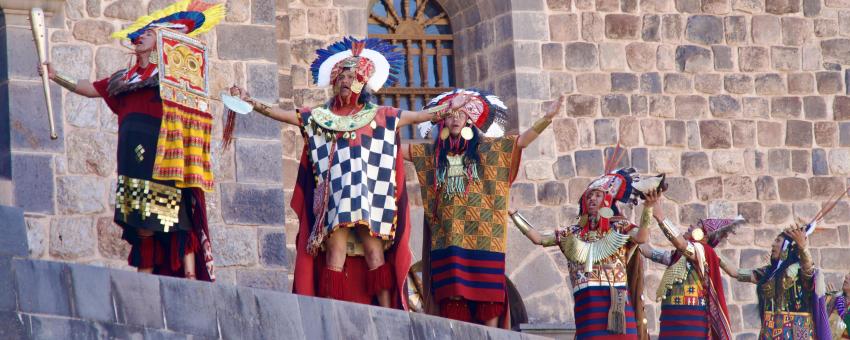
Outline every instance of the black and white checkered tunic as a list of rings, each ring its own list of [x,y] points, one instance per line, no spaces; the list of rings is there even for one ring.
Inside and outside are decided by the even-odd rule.
[[[398,150],[396,143],[396,130],[398,122],[398,110],[390,108],[380,108],[375,119],[382,115],[386,121],[385,127],[378,125],[374,130],[368,124],[357,131],[357,140],[338,138],[330,176],[329,194],[325,227],[331,229],[340,224],[361,221],[368,221],[373,235],[378,234],[385,239],[393,238],[396,209],[395,195],[396,191],[396,158]],[[329,165],[330,153],[333,142],[320,133],[316,134],[310,127],[304,129],[310,149],[310,155],[317,181],[324,180]]]

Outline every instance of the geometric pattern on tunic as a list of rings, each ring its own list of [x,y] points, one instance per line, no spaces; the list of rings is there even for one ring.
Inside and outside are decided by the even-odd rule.
[[[373,236],[380,236],[383,240],[392,239],[395,231],[396,203],[396,172],[395,168],[397,155],[396,132],[398,117],[393,114],[396,110],[380,108],[378,115],[387,111],[385,116],[386,124],[372,129],[368,125],[356,131],[359,144],[346,138],[336,138],[336,149],[330,173],[329,197],[326,212],[325,227],[332,231],[337,225],[354,223],[360,221],[368,221]],[[323,180],[328,170],[332,141],[325,138],[324,134],[315,132],[309,123],[305,123],[302,130],[306,136],[317,181]],[[301,121],[308,122],[307,112]]]
[[[446,196],[442,194],[442,188],[434,189],[434,144],[411,144],[411,158],[416,169],[422,193],[426,225],[431,227],[431,251],[455,246],[465,249],[504,253],[506,248],[507,212],[511,182],[512,158],[518,136],[513,135],[500,138],[483,138],[479,144],[479,155],[481,162],[478,171],[480,175],[478,180],[467,182],[468,194]],[[434,216],[435,203],[439,206],[438,218]]]

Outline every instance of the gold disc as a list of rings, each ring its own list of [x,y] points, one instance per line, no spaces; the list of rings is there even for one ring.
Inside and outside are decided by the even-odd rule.
[[[701,241],[704,237],[704,231],[700,228],[698,228],[691,231],[691,237],[696,241]]]
[[[614,210],[608,207],[603,207],[599,209],[599,215],[604,218],[609,219],[614,216]]]
[[[472,130],[469,126],[465,127],[461,130],[461,137],[468,141],[472,139],[474,135]]]

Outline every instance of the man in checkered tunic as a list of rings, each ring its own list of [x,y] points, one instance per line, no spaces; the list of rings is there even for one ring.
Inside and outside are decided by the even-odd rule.
[[[538,137],[559,112],[563,97],[530,129],[519,135],[503,136],[507,109],[498,97],[476,90],[457,89],[434,98],[428,106],[438,106],[465,95],[471,97],[461,109],[435,125],[427,122],[419,125],[422,135],[434,135],[433,144],[415,144],[407,146],[405,157],[413,161],[421,187],[425,210],[423,256],[426,310],[452,319],[508,328],[511,319],[506,311],[505,253],[508,196],[511,184],[516,176],[522,150]]]
[[[314,79],[318,86],[332,85],[334,96],[322,106],[291,111],[270,107],[249,97],[236,87],[230,91],[253,105],[254,110],[276,120],[298,126],[306,143],[291,206],[298,213],[300,224],[297,242],[294,293],[406,309],[407,303],[403,287],[410,264],[408,241],[409,220],[403,161],[398,155],[399,127],[426,121],[438,121],[452,109],[463,106],[467,97],[462,96],[438,108],[417,112],[376,105],[370,102],[372,91],[377,91],[388,81],[394,81],[404,57],[393,51],[393,46],[376,39],[359,40],[348,38],[317,51],[318,57],[312,65]]]

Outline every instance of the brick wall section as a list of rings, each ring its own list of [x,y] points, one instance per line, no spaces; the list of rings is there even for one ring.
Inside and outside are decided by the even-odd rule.
[[[517,93],[519,125],[525,129],[537,118],[543,102],[563,91],[569,94],[566,110],[524,157],[523,172],[513,189],[512,206],[524,212],[540,229],[569,224],[577,212],[577,200],[590,179],[600,174],[605,151],[619,142],[629,150],[622,163],[645,173],[667,173],[671,183],[664,208],[671,219],[685,226],[705,216],[731,217],[742,213],[751,223],[719,247],[726,257],[745,267],[763,266],[771,240],[797,216],[810,219],[833,193],[840,192],[848,182],[847,131],[850,114],[848,83],[850,5],[840,2],[811,0],[791,1],[595,0],[522,1],[523,11],[513,2],[513,27],[544,27],[535,36],[530,28],[522,38],[514,34],[516,45],[530,47],[517,50],[517,64],[518,90],[533,89],[530,94]],[[825,271],[828,282],[837,283],[850,267],[843,259],[850,255],[850,205],[843,200],[825,220],[810,241],[816,262]],[[740,339],[755,338],[757,319],[754,286],[734,283],[728,293],[734,331]],[[517,232],[510,238],[509,258],[541,256],[527,250]],[[662,267],[652,264],[645,296],[652,300]],[[662,235],[656,229],[651,243],[669,248]],[[564,275],[566,270],[557,252],[541,253],[553,258]],[[657,315],[657,306],[652,306],[649,316]],[[533,74],[524,81],[520,73]],[[631,215],[636,219],[641,207]]]
[[[25,209],[32,257],[76,262],[127,269],[126,260],[129,248],[121,238],[121,229],[112,222],[117,120],[101,99],[88,99],[55,87],[54,94],[60,140],[49,142],[44,126],[43,100],[40,96],[40,85],[34,67],[35,53],[27,27],[6,36],[19,52],[32,54],[9,69],[20,70],[18,86],[30,87],[12,90],[13,102],[23,108],[11,121],[19,127],[11,131],[13,179],[15,186],[15,204]],[[285,182],[281,155],[285,149],[279,126],[258,115],[238,117],[235,143],[229,151],[223,151],[220,144],[222,122],[220,102],[213,102],[215,121],[212,150],[217,190],[207,195],[208,212],[219,281],[279,290],[289,290],[288,256],[280,244],[285,244],[283,189]],[[229,13],[217,29],[202,36],[210,49],[211,83],[213,97],[233,84],[239,84],[264,101],[274,101],[278,96],[277,64],[279,59],[275,22],[276,4],[271,0],[228,0]],[[168,0],[116,0],[112,1],[67,1],[64,13],[48,32],[51,58],[57,69],[78,79],[101,79],[132,62],[126,49],[108,36],[139,16],[168,5]]]

